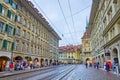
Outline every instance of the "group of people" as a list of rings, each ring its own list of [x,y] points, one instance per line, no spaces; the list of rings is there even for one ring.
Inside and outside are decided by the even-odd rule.
[[[110,61],[105,61],[104,64],[104,69],[108,72],[112,70],[112,71],[117,72],[118,64],[119,63],[113,62],[113,63]],[[89,62],[85,62],[86,68],[94,66],[92,67],[99,69],[101,66],[99,62],[93,62],[95,63]]]
[[[113,62],[113,63],[109,61],[105,62],[104,63],[104,69],[108,72],[112,70],[113,72],[117,72],[118,64],[119,63]]]
[[[39,65],[37,64],[30,64],[29,62],[29,64],[25,61],[22,62],[20,61],[16,62],[17,63],[13,62],[10,62],[8,67],[6,67],[6,70],[10,70],[8,71],[13,72],[14,70],[18,71],[21,70],[30,69],[39,68]]]
[[[99,69],[100,65],[99,62],[95,62],[94,64],[91,62],[85,62],[86,68],[94,66],[94,68],[95,68]]]

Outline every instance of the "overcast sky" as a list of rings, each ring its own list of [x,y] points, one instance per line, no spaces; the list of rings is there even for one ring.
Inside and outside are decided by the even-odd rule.
[[[61,44],[58,46],[71,45],[69,44],[74,45],[78,45],[82,43],[81,41],[81,37],[82,37],[85,30],[86,24],[86,16],[88,21],[89,21],[89,17],[92,3],[92,0],[68,0],[70,1],[66,0],[58,0],[60,1],[56,0],[30,0],[37,8],[40,12],[47,20],[53,28],[58,34],[62,39],[59,44]],[[61,4],[61,9],[60,7]],[[63,13],[62,12],[63,9]],[[64,15],[62,14],[64,13]],[[73,22],[72,20],[73,18]]]

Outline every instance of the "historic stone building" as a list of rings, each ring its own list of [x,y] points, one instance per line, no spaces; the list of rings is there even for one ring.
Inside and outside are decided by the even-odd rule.
[[[86,25],[86,31],[84,33],[82,39],[81,37],[82,41],[82,52],[81,57],[82,55],[82,61],[84,62],[88,61],[92,61],[92,56],[91,52],[92,50],[90,38],[90,34],[88,34],[88,25]]]
[[[99,61],[101,63],[101,67],[103,65],[104,61],[108,61],[109,59],[109,61],[119,63],[119,67],[120,65],[120,0],[93,0],[93,2],[90,16],[89,25],[89,32],[91,35],[92,49],[93,47],[92,53],[94,54],[93,59],[94,60]]]
[[[61,39],[51,26],[49,24],[46,20],[39,12],[30,1],[26,0],[0,0],[0,71],[4,70],[5,67],[7,62],[8,61],[12,60],[13,61],[26,61],[29,63],[36,63],[40,65],[40,66],[47,65],[58,58],[58,44],[60,39]]]
[[[81,63],[81,58],[80,54],[82,53],[82,46],[80,45],[75,46],[73,45],[69,45],[67,46],[63,46],[59,47],[59,62],[71,64],[74,63]]]

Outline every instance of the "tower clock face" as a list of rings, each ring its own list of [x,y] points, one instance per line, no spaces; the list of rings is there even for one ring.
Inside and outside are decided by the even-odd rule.
[[[89,47],[89,43],[87,39],[85,43],[87,47],[88,45]]]

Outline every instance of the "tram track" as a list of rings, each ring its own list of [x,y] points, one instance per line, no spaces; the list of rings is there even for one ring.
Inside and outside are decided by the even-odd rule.
[[[62,71],[58,73],[52,74],[46,77],[47,78],[37,79],[38,80],[63,80],[65,76],[66,76],[73,71],[76,67],[77,66],[73,66],[69,68],[64,70],[65,71]]]
[[[33,71],[29,71],[18,73],[11,75],[7,75],[9,76],[5,75],[2,77],[0,77],[0,80],[26,80],[26,79],[34,76],[43,74],[49,72],[53,71],[54,68],[54,70],[58,68],[58,66],[54,67],[42,69],[34,70]],[[61,67],[63,66],[59,66],[59,68]],[[65,67],[65,66],[64,65],[64,67]]]

